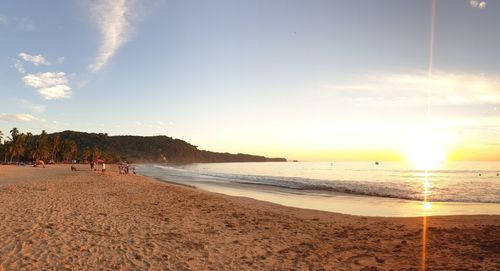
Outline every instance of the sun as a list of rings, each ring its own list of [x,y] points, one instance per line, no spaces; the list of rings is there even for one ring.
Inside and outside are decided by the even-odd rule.
[[[437,133],[427,130],[413,136],[408,142],[406,148],[406,159],[416,168],[422,170],[429,170],[438,168],[446,158],[446,142],[443,136]]]
[[[432,203],[430,202],[423,202],[421,206],[422,206],[423,209],[427,210],[431,208],[432,207]]]

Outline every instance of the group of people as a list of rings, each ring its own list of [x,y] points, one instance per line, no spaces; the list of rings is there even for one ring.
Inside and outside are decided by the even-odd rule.
[[[104,161],[102,160],[94,160],[89,163],[90,165],[90,170],[93,171],[100,172],[104,173],[106,170],[106,165]],[[119,174],[129,174],[129,172],[131,165],[130,166],[127,162],[123,162],[118,164]],[[132,167],[133,174],[136,174],[135,169],[135,167]],[[72,166],[71,170],[73,170],[77,169],[72,167],[74,166]]]
[[[119,174],[129,174],[130,166],[127,162],[123,162],[118,165],[119,169]],[[135,175],[135,167],[132,167],[132,170]]]
[[[91,161],[90,164],[90,170],[93,171],[102,171],[104,173],[106,170],[106,165],[103,160],[102,163],[99,163],[99,161]],[[99,170],[99,166],[100,164],[100,168]]]

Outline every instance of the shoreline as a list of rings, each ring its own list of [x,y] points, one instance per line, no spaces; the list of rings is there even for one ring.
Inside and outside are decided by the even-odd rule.
[[[0,166],[0,213],[2,217],[0,224],[0,265],[2,269],[94,269],[98,268],[123,269],[235,269],[244,270],[267,269],[299,269],[360,270],[420,269],[422,245],[422,217],[396,218],[390,217],[367,217],[288,207],[248,198],[229,196],[183,186],[136,175],[119,175],[111,164],[106,174],[96,174],[87,170],[71,172],[68,165],[55,165],[42,169],[12,166]],[[428,269],[443,270],[463,268],[491,270],[500,268],[498,256],[500,244],[500,215],[468,215],[464,216],[427,216],[426,264]]]
[[[197,187],[194,185],[186,184],[174,181],[170,181],[159,178],[136,174],[137,176],[141,177],[162,183],[165,183],[170,185],[184,187],[205,193],[212,194],[216,196],[234,198],[241,200],[255,201],[261,204],[268,204],[281,207],[314,212],[323,212],[328,214],[352,216],[356,217],[377,218],[393,218],[397,219],[414,218],[422,219],[424,217],[456,217],[487,216],[500,216],[500,214],[459,214],[437,215],[428,215],[430,214],[411,216],[393,216],[361,215],[337,212],[311,208],[290,206],[266,200],[263,200],[243,195],[237,195],[227,194],[213,190],[208,190],[204,188]],[[396,198],[388,198],[368,196],[345,194],[337,192],[333,192],[339,196],[349,198],[370,198],[394,201],[409,201],[419,206],[423,203],[421,201],[400,199]],[[460,202],[428,202],[434,204],[454,204],[462,206],[465,205],[490,205],[490,203]],[[272,186],[262,185],[264,187],[278,188],[268,192],[275,192],[275,190],[280,190],[280,188]],[[325,196],[320,196],[314,195],[314,197],[330,197],[329,195]],[[492,203],[491,205],[500,205],[500,204]],[[304,196],[300,193],[297,193],[297,195]],[[241,184],[235,184],[235,186],[239,186]],[[306,192],[308,190],[301,190]]]
[[[150,178],[154,178],[160,181],[182,185],[229,196],[246,197],[279,205],[298,208],[361,216],[380,217],[412,217],[433,216],[474,215],[500,215],[500,203],[443,201],[428,201],[428,208],[424,208],[422,201],[400,198],[345,193],[322,190],[293,189],[265,184],[260,184],[229,182],[218,182],[208,181],[201,178],[197,180],[183,180],[176,176],[174,180],[168,180],[169,176],[162,176],[138,170],[138,175]]]

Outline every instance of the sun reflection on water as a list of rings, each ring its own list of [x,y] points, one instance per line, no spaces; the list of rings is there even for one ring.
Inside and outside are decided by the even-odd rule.
[[[427,228],[427,215],[428,215],[427,211],[431,209],[432,205],[428,198],[430,193],[431,185],[429,181],[430,174],[428,169],[426,169],[424,174],[423,177],[423,191],[422,212],[422,251],[421,266],[421,270],[426,270],[426,262]]]
[[[429,181],[429,175],[427,169],[425,172],[423,183],[423,196],[424,194],[422,205],[423,210],[422,215],[423,219],[422,226],[422,251],[421,268],[422,270],[426,270],[426,255],[427,233],[427,212],[431,207],[432,206],[430,202],[428,202],[428,195],[430,186]]]

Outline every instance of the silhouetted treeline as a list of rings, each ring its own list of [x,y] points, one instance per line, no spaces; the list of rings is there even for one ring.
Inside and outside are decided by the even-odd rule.
[[[6,162],[16,162],[20,161],[29,162],[42,159],[46,162],[69,162],[73,160],[84,162],[99,158],[111,163],[120,161],[139,162],[167,162],[180,163],[203,162],[254,162],[277,161],[287,161],[283,158],[269,158],[246,154],[240,154],[220,153],[202,150],[198,150],[197,146],[192,145],[182,140],[164,136],[152,136],[148,137],[136,136],[111,136],[101,133],[90,133],[70,131],[48,134],[44,131],[39,135],[33,135],[29,133],[21,133],[15,128],[10,131],[9,137],[0,133],[0,137],[4,136],[4,142],[0,146],[0,156]]]

